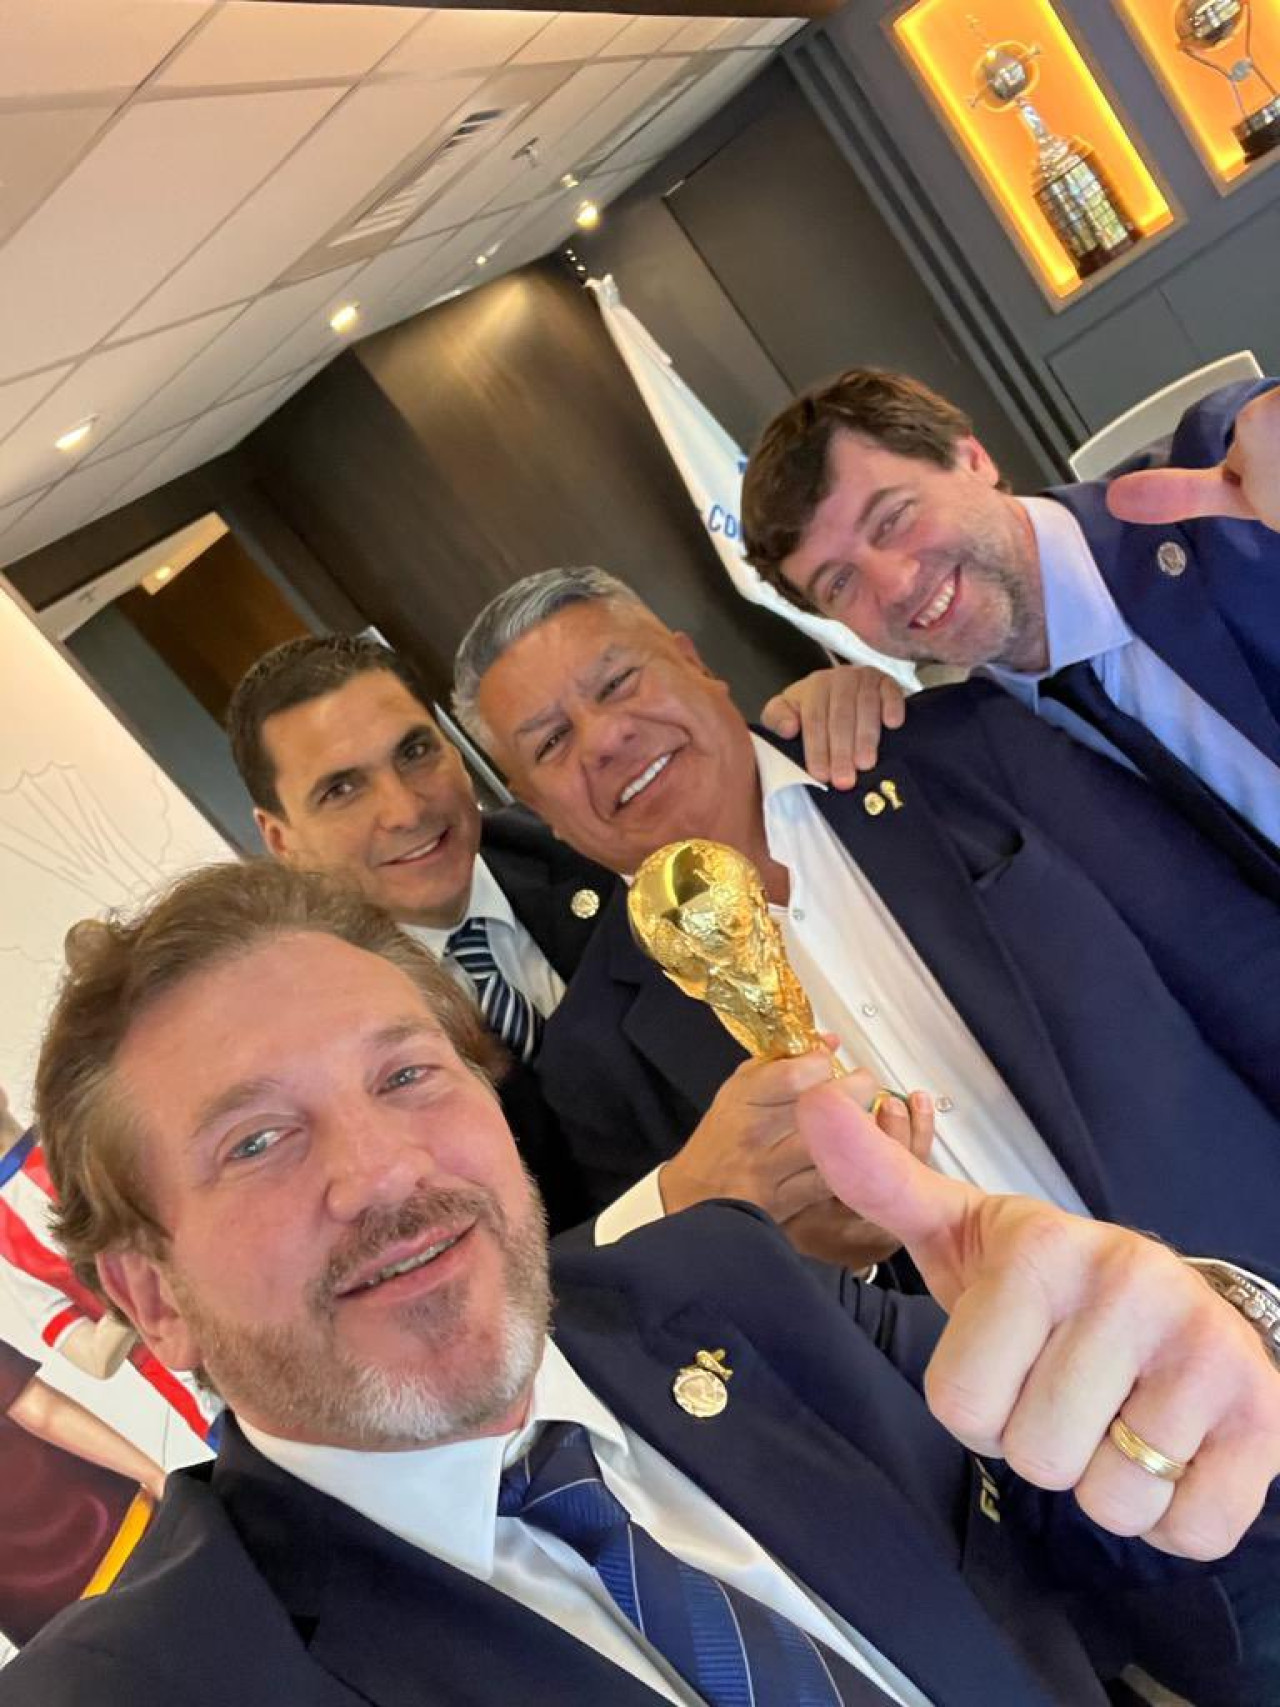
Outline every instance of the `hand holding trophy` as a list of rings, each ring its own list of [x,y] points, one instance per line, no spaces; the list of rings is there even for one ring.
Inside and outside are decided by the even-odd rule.
[[[885,1258],[899,1247],[896,1237],[854,1215],[827,1191],[795,1130],[794,1107],[800,1095],[827,1074],[843,1076],[834,1056],[821,1057],[829,1044],[816,1027],[809,1000],[790,963],[755,866],[733,848],[703,840],[689,840],[662,847],[642,862],[629,893],[629,918],[636,939],[684,993],[711,1006],[728,1031],[753,1058],[728,1080],[682,1151],[663,1170],[662,1195],[669,1213],[711,1196],[741,1196],[770,1210],[802,1252],[857,1269]],[[932,1143],[932,1109],[927,1096],[902,1099],[882,1091],[873,1108],[882,1131],[923,1160]]]

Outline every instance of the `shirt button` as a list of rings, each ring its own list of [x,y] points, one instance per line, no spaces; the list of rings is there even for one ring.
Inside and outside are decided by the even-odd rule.
[[[861,1012],[865,1017],[872,1018],[877,1016],[879,1011],[878,1006],[872,1002],[864,1002],[861,1007]]]
[[[944,1094],[939,1096],[934,1099],[934,1106],[936,1112],[944,1114],[951,1112],[955,1106],[953,1100],[950,1096]]]
[[[801,907],[792,908],[791,916],[794,922],[803,922],[805,918],[805,912]]]

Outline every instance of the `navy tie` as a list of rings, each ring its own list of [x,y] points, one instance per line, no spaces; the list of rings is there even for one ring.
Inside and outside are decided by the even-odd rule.
[[[1063,668],[1039,682],[1039,694],[1062,703],[1106,738],[1193,825],[1231,857],[1244,876],[1264,893],[1280,898],[1280,851],[1215,793],[1145,725],[1115,704],[1088,663],[1080,662]]]
[[[711,1575],[674,1557],[637,1524],[604,1484],[586,1429],[580,1424],[557,1423],[547,1426],[527,1456],[503,1474],[498,1515],[518,1517],[566,1542],[596,1570],[611,1597],[635,1627],[710,1707],[881,1707],[890,1698],[858,1670],[786,1618]]]
[[[519,1061],[529,1061],[536,1051],[542,1032],[543,1019],[526,995],[508,982],[497,966],[489,941],[487,922],[482,916],[467,920],[449,935],[445,951],[467,974],[475,988],[477,999],[486,1023]]]

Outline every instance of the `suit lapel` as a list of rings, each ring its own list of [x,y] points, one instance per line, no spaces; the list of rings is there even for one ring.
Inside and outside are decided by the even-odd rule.
[[[567,982],[574,973],[597,924],[597,913],[589,910],[588,896],[594,897],[600,909],[605,907],[615,878],[584,861],[580,870],[557,871],[549,859],[533,848],[501,845],[492,836],[482,849],[486,861],[511,904],[514,913],[559,976]]]
[[[881,1468],[804,1404],[757,1350],[748,1332],[726,1321],[720,1300],[713,1311],[697,1305],[645,1331],[641,1342],[605,1318],[585,1332],[580,1324],[560,1338],[581,1374],[620,1417],[732,1516],[773,1556],[920,1687],[936,1707],[990,1707],[991,1702],[1018,1702],[1020,1707],[1048,1707],[1049,1702],[955,1567],[955,1539],[926,1514],[928,1467],[921,1467],[921,1504],[912,1503]],[[672,1380],[701,1348],[723,1350],[732,1373],[728,1405],[716,1418],[701,1421],[684,1413],[672,1399]],[[867,1341],[864,1346],[867,1391],[879,1390],[885,1379],[884,1357]],[[911,1394],[911,1411],[923,1415],[917,1396]],[[871,1686],[868,1701],[884,1698]]]
[[[634,998],[622,1021],[622,1032],[655,1072],[661,1075],[696,1111],[704,1112],[727,1077],[747,1056],[708,1006],[684,994],[634,942],[627,919],[625,891],[615,898],[599,927],[607,932],[609,973],[616,983],[634,990]]]
[[[1118,521],[1106,508],[1103,487],[1083,486],[1045,494],[1067,504],[1081,523],[1091,551],[1122,614],[1133,630],[1181,679],[1275,763],[1280,764],[1280,728],[1245,655],[1211,597],[1200,548],[1212,549],[1215,533],[1235,524],[1168,525],[1140,527]],[[1183,555],[1183,567],[1177,575],[1161,570],[1159,553],[1164,546],[1176,547]]]
[[[829,790],[815,795],[820,810],[891,913],[1081,1193],[1101,1213],[1108,1200],[1091,1137],[1034,1002],[988,918],[970,876],[929,805],[925,786],[916,778],[899,747],[847,794]]]

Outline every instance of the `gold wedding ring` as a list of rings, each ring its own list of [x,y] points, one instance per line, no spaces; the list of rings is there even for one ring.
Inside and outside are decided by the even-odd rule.
[[[1109,1427],[1108,1439],[1128,1459],[1150,1474],[1162,1480],[1175,1483],[1183,1477],[1189,1467],[1188,1463],[1171,1458],[1149,1444],[1117,1415]]]

